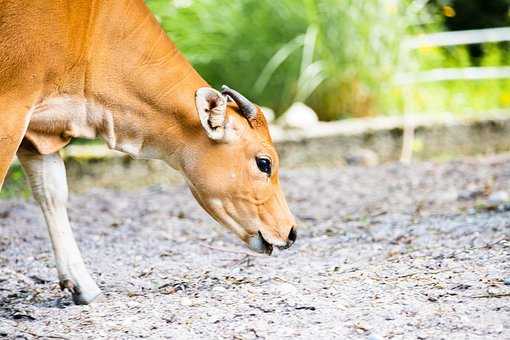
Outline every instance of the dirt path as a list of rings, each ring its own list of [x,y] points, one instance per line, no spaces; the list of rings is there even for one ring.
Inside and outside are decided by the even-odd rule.
[[[256,338],[343,339],[510,339],[510,287],[502,282],[510,276],[510,205],[500,204],[505,194],[498,191],[510,191],[510,158],[501,158],[460,161],[443,164],[423,163],[407,167],[395,164],[372,168],[304,169],[284,172],[283,180],[290,204],[301,222],[297,243],[289,250],[267,257],[245,255],[248,251],[232,236],[216,225],[200,210],[185,187],[148,188],[138,192],[118,192],[96,189],[71,199],[70,216],[86,261],[105,294],[104,301],[90,306],[72,306],[68,295],[59,291],[49,241],[38,209],[32,202],[0,201],[0,338],[115,338],[244,339]]]

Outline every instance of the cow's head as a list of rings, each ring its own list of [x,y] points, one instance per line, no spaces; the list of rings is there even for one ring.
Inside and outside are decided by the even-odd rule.
[[[260,109],[237,92],[224,86],[221,93],[211,88],[199,88],[196,93],[196,106],[200,119],[202,131],[196,141],[187,146],[182,167],[193,194],[205,210],[216,220],[233,231],[252,249],[258,252],[270,254],[274,246],[286,248],[293,244],[296,238],[295,220],[288,207],[279,182],[279,159],[271,140],[267,123]]]

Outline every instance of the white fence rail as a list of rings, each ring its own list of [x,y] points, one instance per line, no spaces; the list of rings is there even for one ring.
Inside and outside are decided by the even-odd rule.
[[[473,44],[493,42],[510,41],[510,27],[503,27],[501,28],[494,28],[473,30],[442,32],[420,35],[415,37],[409,38],[403,42],[403,47],[409,49],[416,49],[425,47],[448,46]]]
[[[401,54],[405,59],[409,58],[410,52],[415,49],[434,47],[462,45],[493,42],[510,41],[510,27],[504,27],[502,28],[495,28],[474,30],[443,32],[422,35],[406,39],[401,46]],[[405,73],[397,74],[394,79],[395,84],[403,86],[405,91],[410,91],[409,87],[417,83],[425,83],[458,80],[473,80],[510,78],[510,66],[503,66],[501,67],[476,67],[454,68],[439,68],[426,71]],[[403,141],[401,156],[401,161],[405,163],[410,162],[413,153],[412,148],[414,141],[414,124],[411,118],[406,115],[405,119]]]
[[[474,30],[443,32],[422,35],[406,39],[401,46],[403,53],[408,53],[414,49],[433,47],[450,46],[494,42],[510,41],[510,27],[504,27],[502,28],[495,28]],[[415,83],[432,82],[459,80],[473,80],[510,78],[510,67],[468,67],[464,68],[441,68],[412,73],[401,73],[396,75],[394,80],[397,85],[407,85]]]

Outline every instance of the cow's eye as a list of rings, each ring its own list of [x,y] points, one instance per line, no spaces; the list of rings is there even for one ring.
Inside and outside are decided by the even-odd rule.
[[[256,162],[257,166],[260,171],[266,173],[269,177],[271,174],[271,161],[269,158],[265,157],[256,157]]]

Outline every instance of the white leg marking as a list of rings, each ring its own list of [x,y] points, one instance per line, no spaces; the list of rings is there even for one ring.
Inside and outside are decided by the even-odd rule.
[[[61,287],[70,290],[73,295],[73,299],[76,304],[88,304],[99,296],[101,292],[87,271],[72,232],[69,222],[66,208],[68,196],[68,192],[65,168],[63,161],[58,153],[47,155],[41,155],[21,148],[18,152],[18,157],[29,179],[34,197],[42,209],[48,228],[56,260],[56,264]]]

